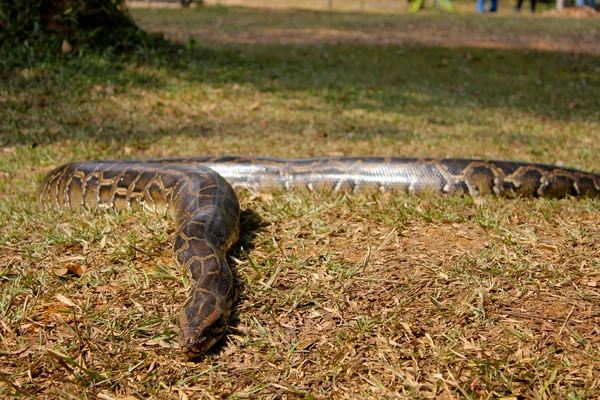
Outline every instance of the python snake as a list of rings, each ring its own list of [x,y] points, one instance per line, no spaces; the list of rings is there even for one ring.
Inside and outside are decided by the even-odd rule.
[[[188,271],[193,281],[190,294],[179,315],[180,347],[185,356],[196,357],[211,348],[226,332],[231,311],[234,287],[232,274],[226,259],[227,252],[238,236],[240,209],[235,190],[245,189],[253,191],[301,189],[330,192],[384,191],[411,193],[435,193],[464,195],[531,196],[548,197],[585,196],[600,197],[600,175],[556,166],[504,161],[367,157],[336,157],[305,159],[279,159],[260,157],[219,156],[211,157],[83,162],[67,164],[52,171],[44,180],[40,189],[40,203],[68,209],[125,209],[142,208],[156,213],[171,212],[176,224],[174,255],[177,264]]]

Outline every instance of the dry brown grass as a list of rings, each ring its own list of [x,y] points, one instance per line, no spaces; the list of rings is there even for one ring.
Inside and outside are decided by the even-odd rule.
[[[164,220],[137,215],[90,216],[83,221],[76,215],[41,214],[29,206],[19,212],[33,219],[10,222],[20,241],[3,247],[3,372],[8,382],[21,390],[53,397],[80,397],[83,388],[108,397],[134,395],[164,398],[228,396],[241,397],[451,397],[594,397],[598,392],[598,273],[600,233],[596,210],[588,202],[441,198],[335,198],[289,194],[265,199],[245,198],[244,235],[231,260],[237,271],[239,299],[230,333],[214,352],[194,363],[177,354],[175,338],[177,311],[186,295],[170,254],[169,226]],[[81,277],[61,271],[81,264],[88,270]]]

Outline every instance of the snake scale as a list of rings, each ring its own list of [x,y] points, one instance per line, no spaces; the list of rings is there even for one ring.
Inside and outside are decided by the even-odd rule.
[[[226,258],[227,251],[237,239],[240,209],[235,190],[247,189],[253,191],[301,189],[311,191],[339,192],[376,191],[382,192],[431,193],[478,196],[482,195],[550,197],[583,196],[600,197],[600,175],[556,166],[505,161],[363,157],[336,157],[305,159],[279,159],[260,157],[217,156],[211,157],[83,162],[70,163],[56,169],[47,176],[40,188],[41,204],[70,209],[125,209],[142,208],[152,212],[170,212],[176,223],[174,254],[177,265],[188,270],[193,282],[190,294],[179,315],[180,347],[185,356],[195,357],[206,351],[222,337],[227,329],[233,298],[233,277]]]

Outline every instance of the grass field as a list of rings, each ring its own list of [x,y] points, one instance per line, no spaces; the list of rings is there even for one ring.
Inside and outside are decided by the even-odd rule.
[[[133,399],[258,398],[596,398],[600,396],[600,204],[597,199],[513,199],[424,196],[332,196],[300,193],[242,194],[242,237],[229,259],[236,270],[238,300],[229,332],[217,348],[199,361],[188,361],[177,352],[177,314],[187,294],[171,254],[172,225],[168,220],[139,212],[77,214],[43,209],[36,204],[36,187],[49,170],[71,160],[157,157],[215,154],[257,154],[282,157],[338,155],[381,155],[507,159],[564,165],[600,173],[600,34],[596,19],[453,15],[430,11],[412,16],[210,7],[191,10],[133,10],[141,26],[180,41],[167,51],[147,49],[130,55],[65,55],[0,72],[0,397]]]

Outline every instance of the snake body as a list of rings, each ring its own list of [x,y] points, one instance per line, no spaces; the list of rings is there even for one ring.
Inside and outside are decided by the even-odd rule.
[[[52,171],[44,180],[40,189],[41,204],[70,209],[123,209],[141,208],[154,212],[170,212],[174,218],[176,226],[174,253],[177,264],[188,271],[193,281],[190,295],[179,314],[180,346],[184,354],[193,357],[203,353],[215,344],[225,333],[231,311],[233,295],[233,278],[226,259],[227,252],[238,236],[240,210],[235,190],[246,189],[255,191],[296,189],[331,192],[364,191],[482,195],[551,197],[582,196],[600,197],[600,175],[557,166],[504,161],[367,157],[336,157],[305,159],[279,159],[260,157],[217,156],[211,157],[83,162],[66,164]]]

